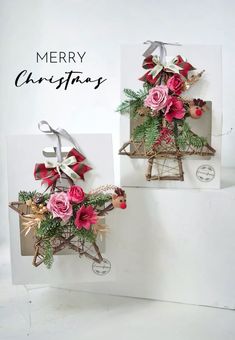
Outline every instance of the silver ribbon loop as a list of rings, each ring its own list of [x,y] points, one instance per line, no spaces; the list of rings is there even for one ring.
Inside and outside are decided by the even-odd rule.
[[[181,44],[177,43],[168,43],[160,41],[153,41],[149,40],[143,43],[146,44],[150,44],[150,45],[145,51],[143,54],[143,55],[145,58],[149,56],[150,56],[158,47],[160,51],[159,54],[159,62],[164,65],[166,61],[167,51],[165,45],[181,46]]]
[[[62,163],[61,137],[63,137],[73,144],[78,151],[79,148],[76,141],[75,140],[65,129],[59,128],[59,127],[55,129],[51,127],[47,121],[43,120],[38,123],[38,127],[41,132],[51,134],[55,134],[57,138],[57,147],[54,148],[56,153],[58,163]]]

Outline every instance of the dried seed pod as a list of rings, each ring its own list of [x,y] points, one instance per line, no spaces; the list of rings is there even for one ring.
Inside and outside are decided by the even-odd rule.
[[[38,193],[33,197],[33,201],[37,204],[39,204],[43,202],[43,195],[39,193]]]
[[[138,110],[137,108],[137,112],[140,116],[144,116],[149,114],[151,110],[150,108],[142,106],[142,108],[141,106]]]

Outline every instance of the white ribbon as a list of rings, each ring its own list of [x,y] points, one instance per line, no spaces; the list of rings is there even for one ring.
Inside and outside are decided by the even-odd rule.
[[[79,177],[77,173],[72,170],[69,166],[73,165],[77,163],[75,156],[71,156],[67,158],[66,158],[61,162],[46,161],[45,163],[45,167],[48,168],[56,168],[61,178],[61,172],[63,172],[64,173],[74,181],[78,180]]]

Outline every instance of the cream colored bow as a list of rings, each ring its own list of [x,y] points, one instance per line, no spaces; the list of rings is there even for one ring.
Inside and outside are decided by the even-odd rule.
[[[69,167],[69,166],[73,165],[77,163],[75,156],[71,156],[69,157],[64,159],[61,163],[59,162],[46,161],[45,163],[45,167],[48,168],[56,168],[56,169],[60,176],[61,178],[61,172],[65,173],[65,174],[73,180],[77,180],[79,179],[79,175]]]
[[[175,64],[176,59],[175,58],[169,61],[170,62],[163,63],[165,64],[160,63],[160,60],[158,56],[153,56],[153,62],[156,64],[150,72],[150,73],[154,79],[164,68],[166,72],[180,73],[180,69],[181,71],[182,69],[183,68]]]

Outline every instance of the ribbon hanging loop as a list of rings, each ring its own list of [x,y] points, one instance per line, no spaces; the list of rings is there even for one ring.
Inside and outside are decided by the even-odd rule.
[[[73,138],[65,129],[59,128],[55,129],[50,126],[47,121],[43,120],[38,123],[38,129],[44,133],[52,134],[56,135],[57,139],[57,146],[53,149],[55,149],[57,158],[56,162],[51,161],[47,161],[44,163],[36,163],[34,170],[34,176],[36,180],[42,180],[42,184],[46,184],[48,189],[50,186],[54,190],[56,183],[61,177],[63,173],[70,181],[71,179],[73,183],[79,179],[84,180],[84,174],[92,168],[82,162],[86,159],[78,150],[78,146],[76,142]],[[62,159],[61,141],[61,137],[63,137],[72,143],[76,147],[71,149],[64,159]]]
[[[166,45],[181,46],[181,44],[177,43],[170,43],[159,41],[153,41],[149,40],[143,43],[146,44],[150,44],[150,45],[145,51],[143,54],[143,55],[145,58],[149,56],[150,56],[158,47],[160,51],[159,56],[159,62],[164,65],[166,61],[167,52],[165,44]]]
[[[76,141],[66,130],[59,127],[55,129],[51,127],[47,121],[43,120],[38,123],[38,127],[41,132],[51,134],[55,134],[57,138],[57,147],[55,147],[56,157],[57,155],[57,160],[60,164],[62,161],[62,150],[61,145],[62,147],[61,138],[62,137],[63,137],[72,143],[78,151],[79,148]]]

